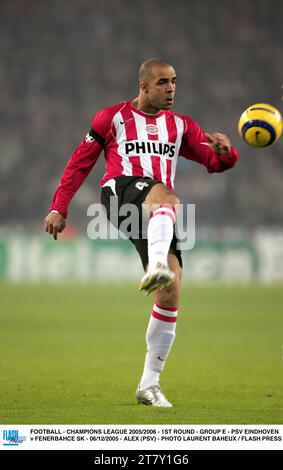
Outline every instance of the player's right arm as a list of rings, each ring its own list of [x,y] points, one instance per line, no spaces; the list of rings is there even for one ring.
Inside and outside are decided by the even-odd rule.
[[[104,109],[96,114],[93,120],[91,129],[73,153],[70,158],[66,166],[58,187],[53,197],[49,212],[44,221],[44,230],[54,237],[57,241],[57,234],[63,231],[66,224],[65,220],[67,217],[68,207],[72,199],[94,166],[98,159],[105,142],[105,138],[107,131],[107,115]]]

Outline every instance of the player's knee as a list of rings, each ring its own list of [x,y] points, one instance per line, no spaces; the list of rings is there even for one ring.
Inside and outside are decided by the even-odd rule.
[[[164,194],[162,198],[162,201],[160,205],[170,207],[170,206],[174,208],[174,210],[179,203],[180,205],[180,200],[176,194],[172,192],[167,190]]]
[[[161,206],[162,207],[166,207],[170,209],[174,215],[175,220],[178,214],[178,205],[180,204],[180,200],[176,194],[171,192],[172,191],[168,191],[165,199]]]
[[[171,208],[173,213],[177,213],[178,205],[180,204],[180,200],[177,195],[162,184],[158,184],[153,187],[143,203],[143,209],[149,214],[153,214],[153,212],[163,206],[168,206],[166,207]]]
[[[174,206],[175,205],[180,203],[180,200],[174,191],[169,190],[164,184],[156,184],[158,185],[153,186],[147,196],[144,202],[147,204],[170,204]]]

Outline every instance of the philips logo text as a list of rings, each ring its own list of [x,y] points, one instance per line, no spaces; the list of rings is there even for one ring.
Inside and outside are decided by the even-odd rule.
[[[172,158],[174,156],[176,148],[175,144],[169,144],[161,142],[155,141],[132,141],[125,143],[125,151],[126,155],[137,155],[141,154],[160,155]]]

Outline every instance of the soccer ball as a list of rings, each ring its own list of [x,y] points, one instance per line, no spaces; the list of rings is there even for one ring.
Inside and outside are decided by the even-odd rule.
[[[274,107],[268,104],[262,103],[258,103],[247,108],[240,117],[238,125],[238,130],[243,139],[250,145],[257,147],[265,147],[275,142],[280,136],[282,132],[282,117],[279,111]]]

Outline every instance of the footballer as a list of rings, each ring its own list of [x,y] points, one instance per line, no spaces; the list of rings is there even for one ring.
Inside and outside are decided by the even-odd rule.
[[[100,182],[101,190],[101,200],[111,220],[111,198],[117,198],[118,208],[127,203],[134,204],[142,214],[144,206],[152,208],[147,228],[147,237],[130,237],[130,241],[134,244],[140,257],[145,273],[140,282],[140,289],[148,293],[153,292],[154,302],[146,334],[146,343],[147,349],[143,372],[136,391],[136,398],[138,403],[156,407],[168,407],[172,406],[160,388],[160,374],[163,370],[175,338],[176,325],[181,285],[182,259],[175,232],[176,208],[180,201],[174,189],[174,181],[178,159],[182,157],[203,164],[209,173],[225,171],[233,167],[238,159],[238,153],[232,146],[227,136],[218,132],[210,134],[204,132],[192,118],[172,111],[176,88],[176,73],[174,67],[166,61],[159,58],[151,58],[142,64],[139,71],[139,93],[136,98],[119,103],[101,110],[94,115],[90,130],[70,157],[44,222],[44,229],[55,238],[65,229],[68,207],[72,199],[94,166],[103,150],[105,161],[105,174]],[[118,219],[118,227],[122,220]]]

